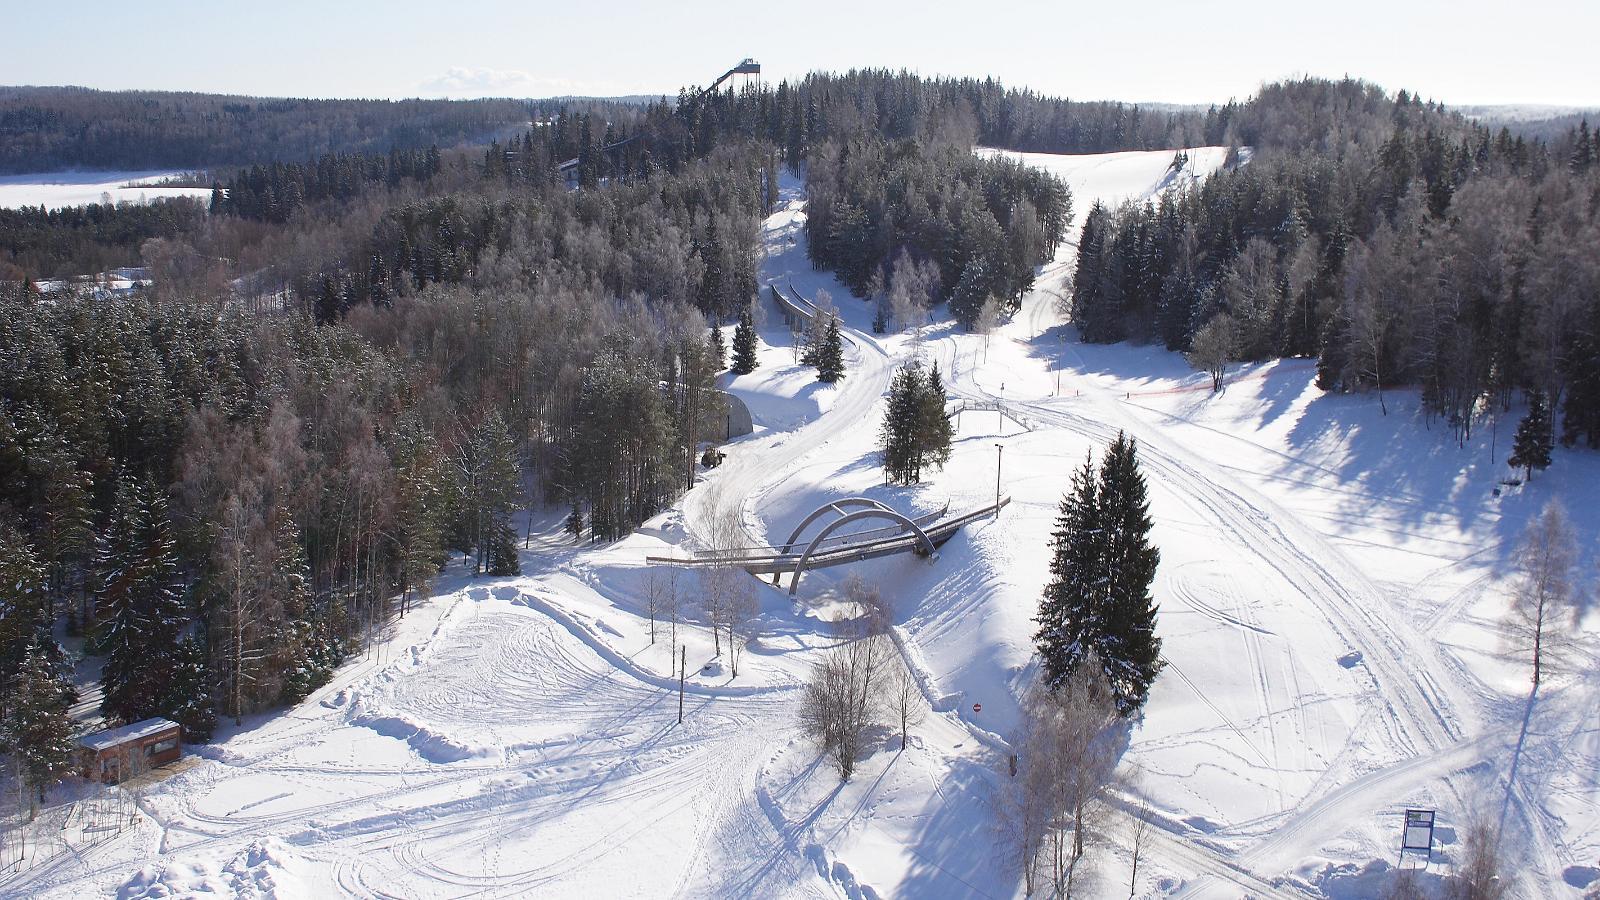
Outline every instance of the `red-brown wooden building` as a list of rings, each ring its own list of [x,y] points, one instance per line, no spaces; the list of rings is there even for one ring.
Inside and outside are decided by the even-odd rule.
[[[157,766],[175,761],[182,756],[181,726],[164,718],[152,718],[124,726],[87,735],[78,739],[81,776],[109,784],[142,774]]]

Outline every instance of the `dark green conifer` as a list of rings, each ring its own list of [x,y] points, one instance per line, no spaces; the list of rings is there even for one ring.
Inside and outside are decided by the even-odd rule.
[[[748,303],[741,307],[733,338],[733,351],[732,372],[737,375],[750,374],[759,364],[756,352],[756,337],[752,313]]]

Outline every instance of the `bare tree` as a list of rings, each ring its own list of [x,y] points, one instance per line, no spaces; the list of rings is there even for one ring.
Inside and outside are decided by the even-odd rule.
[[[733,579],[733,570],[727,566],[719,564],[700,569],[700,575],[702,608],[706,616],[714,641],[714,654],[721,657],[721,627],[730,587]]]
[[[739,662],[745,645],[756,636],[755,623],[759,608],[757,588],[754,578],[736,571],[727,590],[726,620],[730,667],[733,676],[737,678]]]
[[[667,590],[666,579],[657,568],[651,568],[646,579],[646,598],[647,614],[649,619],[650,641],[652,645],[656,642],[656,629],[658,617],[664,610]]]
[[[843,780],[849,780],[863,751],[866,729],[873,723],[879,702],[878,692],[894,650],[889,640],[883,634],[850,639],[829,650],[815,666],[806,687],[800,714],[802,730],[832,759]]]
[[[1227,364],[1235,359],[1237,342],[1233,318],[1227,313],[1218,313],[1194,335],[1187,358],[1191,365],[1208,373],[1211,378],[1214,393],[1219,392],[1223,384]]]
[[[978,332],[983,336],[982,346],[985,362],[994,330],[999,326],[1002,314],[1002,301],[992,295],[986,299],[979,312],[975,325]]]
[[[856,573],[850,573],[840,585],[846,599],[855,609],[856,617],[848,629],[857,636],[867,636],[886,633],[892,625],[893,613],[889,603],[876,586],[868,582]]]
[[[1426,900],[1427,895],[1423,890],[1417,876],[1418,869],[1397,869],[1385,889],[1382,900]]]
[[[1565,634],[1552,628],[1558,618],[1577,616],[1581,608],[1581,591],[1575,582],[1576,542],[1565,510],[1558,500],[1551,500],[1525,531],[1519,550],[1520,576],[1516,584],[1507,619],[1508,638],[1514,652],[1532,658],[1532,695],[1537,693],[1547,666],[1559,660],[1566,647]]]
[[[901,737],[900,750],[905,750],[908,743],[909,728],[922,722],[924,715],[923,699],[920,685],[909,666],[909,662],[902,657],[892,671],[887,694],[891,710],[898,720]]]
[[[1148,797],[1140,791],[1138,795],[1138,804],[1130,812],[1127,840],[1131,859],[1130,886],[1130,900],[1135,896],[1137,890],[1139,866],[1150,837],[1150,833],[1153,826],[1151,819],[1151,808]]]
[[[1115,757],[1108,732],[1117,715],[1098,663],[1082,665],[1056,692],[1037,684],[1023,701],[1023,729],[1014,745],[1019,747],[1018,776],[1007,780],[1002,803],[1014,860],[1022,869],[1029,894],[1044,880],[1053,896],[1071,898],[1074,888],[1082,889],[1090,837],[1114,779]]]
[[[677,627],[681,612],[681,602],[677,586],[678,572],[676,568],[671,568],[666,576],[662,602],[662,610],[669,619],[671,630],[671,647],[677,647]]]
[[[1509,895],[1510,883],[1500,873],[1499,844],[1500,836],[1486,815],[1479,814],[1468,823],[1462,849],[1462,858],[1456,869],[1456,876],[1450,884],[1447,893],[1452,900],[1499,900]]]

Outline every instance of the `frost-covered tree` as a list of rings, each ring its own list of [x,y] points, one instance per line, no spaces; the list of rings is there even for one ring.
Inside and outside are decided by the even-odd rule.
[[[1571,640],[1562,628],[1563,620],[1571,620],[1582,607],[1583,591],[1577,580],[1577,548],[1572,528],[1565,509],[1558,500],[1551,500],[1538,517],[1529,523],[1518,549],[1518,577],[1515,583],[1507,621],[1508,637],[1513,651],[1528,658],[1532,667],[1532,690],[1537,693],[1548,666],[1562,655]]]
[[[1234,323],[1230,315],[1223,313],[1213,317],[1194,336],[1187,358],[1192,366],[1208,373],[1211,377],[1213,393],[1219,392],[1223,384],[1227,366],[1237,355]]]
[[[1021,869],[1027,894],[1046,886],[1049,896],[1072,897],[1076,889],[1081,897],[1091,843],[1115,780],[1116,756],[1111,731],[1118,714],[1097,660],[1091,659],[1059,685],[1036,684],[1023,700],[1020,733],[1012,737],[1017,763],[1016,773],[1002,781],[999,819],[1013,863]]]

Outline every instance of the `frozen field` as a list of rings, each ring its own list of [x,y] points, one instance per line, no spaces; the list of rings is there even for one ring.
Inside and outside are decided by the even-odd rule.
[[[987,338],[933,326],[922,337],[870,335],[871,308],[805,261],[799,182],[785,181],[785,203],[767,222],[766,280],[832,294],[850,328],[847,379],[824,389],[794,365],[788,335],[769,309],[759,369],[728,384],[751,408],[757,427],[690,495],[628,539],[600,548],[566,543],[559,511],[535,523],[521,578],[469,580],[452,568],[430,599],[302,706],[227,729],[196,764],[146,791],[132,833],[0,883],[0,893],[46,896],[763,897],[1012,897],[1022,886],[992,841],[992,795],[1030,666],[1032,618],[1047,573],[1049,533],[1071,469],[1122,429],[1139,440],[1162,559],[1155,589],[1167,664],[1122,760],[1159,821],[1134,892],[1143,897],[1370,897],[1396,860],[1400,815],[1407,806],[1437,807],[1442,825],[1431,875],[1449,871],[1464,818],[1487,805],[1497,815],[1524,714],[1525,673],[1501,659],[1498,630],[1510,546],[1528,518],[1555,492],[1566,497],[1587,548],[1600,528],[1600,462],[1590,453],[1558,451],[1556,465],[1525,488],[1494,495],[1515,410],[1463,449],[1421,418],[1415,396],[1392,394],[1387,417],[1372,398],[1323,396],[1309,361],[1284,361],[1232,373],[1225,393],[1160,348],[1079,345],[1054,310],[1074,253],[1070,241],[1011,323]],[[781,540],[809,510],[838,497],[870,495],[906,512],[979,506],[993,499],[998,442],[1004,444],[1001,485],[1015,500],[997,520],[969,525],[930,560],[899,556],[806,574],[797,604],[771,586],[761,588],[761,636],[732,676],[700,624],[680,625],[692,673],[681,726],[666,625],[652,643],[644,611],[646,553],[680,552],[701,542],[718,511],[735,509],[752,539]],[[904,753],[889,729],[846,786],[796,732],[797,688],[829,634],[828,603],[848,571],[873,579],[894,603],[897,644],[920,677],[929,714]],[[1521,862],[1526,895],[1579,898],[1600,858],[1600,688],[1591,657],[1587,675],[1559,675],[1535,707],[1507,815],[1506,852]],[[916,488],[885,487],[874,453],[883,392],[896,365],[919,355],[939,362],[955,397],[1005,400],[1008,414],[963,413],[952,464]],[[1183,173],[1170,172],[1171,151],[1030,159],[1071,182],[1079,218],[1094,200],[1138,198],[1215,170],[1225,151],[1202,147]],[[1096,897],[1128,891],[1128,857],[1114,846],[1098,854]],[[1117,813],[1106,828],[1115,845],[1128,819]]]
[[[139,202],[181,196],[209,199],[210,188],[174,187],[157,186],[161,180],[183,173],[169,171],[73,172],[0,175],[0,208],[43,207],[54,209],[104,203],[109,195],[110,203]]]

